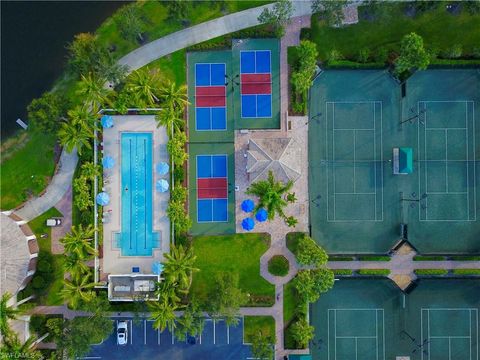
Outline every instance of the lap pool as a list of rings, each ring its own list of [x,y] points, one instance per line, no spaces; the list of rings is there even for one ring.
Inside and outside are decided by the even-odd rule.
[[[121,136],[121,232],[116,234],[116,242],[121,251],[121,256],[152,256],[152,252],[153,248],[159,247],[158,233],[152,230],[153,213],[152,208],[153,195],[152,166],[152,133],[130,132],[124,132]]]

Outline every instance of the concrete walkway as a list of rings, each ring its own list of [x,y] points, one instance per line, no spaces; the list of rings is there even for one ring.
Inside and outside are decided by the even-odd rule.
[[[59,202],[55,206],[56,209],[60,211],[63,215],[62,222],[61,226],[53,227],[51,233],[51,248],[52,254],[64,254],[64,247],[60,240],[71,230],[72,222],[72,186],[70,186],[67,191]]]
[[[64,149],[63,149],[56,171],[50,183],[47,187],[45,191],[40,197],[32,199],[23,204],[21,208],[14,210],[14,214],[18,216],[27,222],[32,220],[45,212],[54,206],[60,201],[71,185],[74,172],[78,161],[78,156],[75,148],[70,154]]]
[[[227,34],[258,25],[259,25],[258,17],[265,8],[271,8],[273,4],[267,5],[253,8],[231,14],[187,28],[163,37],[136,49],[123,57],[119,60],[119,64],[127,66],[131,72],[132,71],[140,68],[159,58],[190,46]],[[294,12],[292,17],[307,15],[311,13],[311,1],[292,1],[294,8]]]

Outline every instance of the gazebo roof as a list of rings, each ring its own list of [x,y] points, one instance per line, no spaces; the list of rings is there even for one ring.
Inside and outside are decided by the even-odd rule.
[[[250,176],[250,181],[266,179],[270,170],[273,172],[276,179],[285,182],[290,180],[295,181],[301,176],[301,160],[302,156],[301,149],[293,138],[268,138],[264,139],[250,139],[247,152],[247,172]]]
[[[30,252],[26,235],[15,221],[2,213],[0,216],[1,222],[1,230],[0,239],[2,256],[0,256],[0,265],[1,277],[0,296],[7,292],[15,294],[19,291],[25,280],[28,274],[30,261]]]

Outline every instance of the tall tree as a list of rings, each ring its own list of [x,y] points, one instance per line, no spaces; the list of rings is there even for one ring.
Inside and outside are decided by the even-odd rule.
[[[272,172],[270,170],[267,180],[261,180],[255,183],[252,183],[246,192],[246,194],[258,196],[259,202],[256,207],[256,211],[260,208],[265,208],[268,213],[268,217],[271,221],[275,216],[277,214],[283,218],[286,218],[283,209],[289,204],[284,200],[284,196],[293,186],[292,180],[285,184],[279,181],[276,181]]]
[[[312,3],[312,12],[316,13],[320,12],[323,18],[329,26],[341,26],[344,19],[343,8],[350,2],[347,0],[314,0]]]
[[[311,303],[317,301],[320,296],[320,294],[326,292],[332,288],[334,283],[334,276],[333,272],[329,269],[324,268],[320,268],[315,270],[303,270],[299,271],[297,275],[293,281],[295,287],[300,296],[306,301]]]
[[[176,132],[169,140],[167,144],[167,150],[171,157],[175,165],[181,167],[185,162],[188,158],[188,154],[185,150],[185,145],[187,141],[186,133],[182,132]]]
[[[56,130],[62,117],[64,117],[66,112],[66,99],[57,93],[49,92],[45,92],[38,98],[31,101],[27,108],[28,119],[34,129],[47,133]]]
[[[423,38],[415,33],[413,32],[402,37],[400,53],[399,57],[395,60],[395,69],[394,71],[397,76],[404,74],[412,70],[412,69],[425,70],[428,66],[430,62],[430,57],[427,51],[424,47]]]
[[[58,133],[59,141],[65,148],[68,152],[72,152],[75,147],[80,155],[84,147],[90,149],[91,149],[90,141],[93,137],[93,131],[85,123],[79,122],[63,122],[60,126]]]
[[[77,124],[81,124],[88,128],[93,130],[94,128],[98,127],[97,122],[97,118],[91,111],[91,110],[83,106],[76,106],[68,111],[68,120],[72,123]]]
[[[269,337],[264,336],[260,330],[258,333],[254,335],[252,342],[252,354],[255,359],[262,360],[272,360],[274,356],[274,340]]]
[[[166,3],[169,11],[169,16],[168,14],[169,19],[177,21],[186,19],[188,15],[188,4],[186,0],[171,0]]]
[[[290,19],[293,14],[293,6],[290,0],[280,0],[275,2],[272,8],[265,8],[259,16],[258,19],[259,22],[265,24],[270,24],[274,29],[276,36],[280,38],[284,35],[285,31],[285,27],[290,23]]]
[[[69,253],[73,253],[77,254],[79,258],[86,259],[91,255],[95,255],[96,251],[93,244],[92,245],[95,230],[93,226],[89,224],[85,229],[82,224],[76,226],[72,226],[70,233],[67,233],[60,241],[65,247],[65,251]]]
[[[121,36],[126,40],[134,43],[138,40],[142,42],[143,38],[142,34],[144,31],[146,26],[143,14],[141,9],[139,3],[132,3],[124,6],[118,10],[114,18],[118,28]]]
[[[65,254],[64,263],[64,270],[69,273],[73,276],[83,276],[81,275],[86,274],[89,272],[89,268],[81,257],[79,257],[77,253],[73,253],[69,254]]]
[[[78,83],[77,94],[83,101],[87,109],[96,114],[100,108],[104,105],[109,103],[108,97],[111,90],[105,87],[106,79],[97,75],[97,77],[91,73],[87,75],[81,75],[81,81]]]
[[[183,112],[184,106],[188,105],[187,86],[184,84],[179,86],[174,82],[170,80],[167,80],[160,90],[160,98],[162,101],[162,107],[172,107],[176,109],[181,109]]]
[[[188,289],[191,282],[193,272],[199,271],[194,265],[196,260],[196,256],[193,251],[193,247],[185,248],[181,245],[172,245],[170,248],[170,253],[164,254],[165,258],[163,276],[171,283],[177,282],[182,289]]]
[[[8,305],[9,301],[12,299],[13,295],[6,291],[2,296],[0,300],[0,333],[4,336],[9,333],[10,333],[10,329],[8,323],[9,320],[15,320],[21,314],[21,310],[17,308]]]
[[[303,318],[296,321],[291,327],[291,335],[294,340],[300,348],[306,348],[309,342],[313,339],[314,335],[314,327],[310,325],[306,319]]]
[[[196,299],[192,298],[187,306],[184,311],[182,316],[177,319],[177,325],[175,331],[175,336],[178,340],[183,341],[185,340],[187,334],[194,337],[199,336],[203,331],[205,320],[204,316]]]
[[[228,326],[229,325],[234,325],[238,324],[239,310],[241,305],[245,304],[248,297],[239,287],[239,277],[237,273],[227,272],[222,272],[215,275],[215,286],[208,298],[208,306],[210,315],[215,318],[224,318]]]
[[[318,245],[313,239],[306,235],[305,235],[299,239],[297,251],[296,258],[299,264],[308,266],[313,265],[318,267],[322,266],[326,264],[328,260],[328,255],[325,250]]]
[[[162,331],[166,329],[167,327],[171,330],[175,329],[176,326],[175,321],[176,317],[175,312],[177,309],[177,305],[171,302],[160,301],[158,302],[149,302],[148,305],[151,314],[150,319],[153,320],[153,328]]]
[[[168,136],[172,136],[173,131],[179,132],[183,129],[184,125],[184,121],[183,112],[179,109],[177,109],[171,106],[166,106],[168,107],[162,108],[156,116],[157,125],[158,127],[162,126],[166,127]]]
[[[86,177],[88,180],[93,181],[96,177],[101,175],[100,165],[96,165],[92,162],[86,162],[82,164],[81,168],[82,176]]]
[[[32,348],[33,345],[36,340],[34,337],[30,337],[24,342],[20,341],[17,334],[12,331],[4,336],[3,342],[0,348],[0,359],[19,359],[40,360],[44,358],[42,354],[38,351]]]
[[[148,69],[144,70],[137,70],[133,71],[127,79],[126,89],[136,101],[138,107],[143,108],[153,107],[159,100],[157,96],[160,90],[160,81],[158,73],[154,71],[152,73]]]
[[[71,280],[67,279],[64,280],[64,287],[61,291],[62,296],[69,304],[73,309],[78,309],[82,302],[89,302],[95,297],[95,293],[93,291],[94,287],[100,284],[92,282],[89,275],[75,273],[71,275]]]

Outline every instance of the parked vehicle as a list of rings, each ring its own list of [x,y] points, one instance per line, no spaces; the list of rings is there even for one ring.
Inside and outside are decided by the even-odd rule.
[[[52,227],[56,227],[61,225],[62,224],[62,220],[59,218],[50,218],[46,220],[46,226]]]
[[[117,324],[117,341],[118,345],[126,345],[128,341],[128,329],[127,322],[125,321],[119,321]]]

